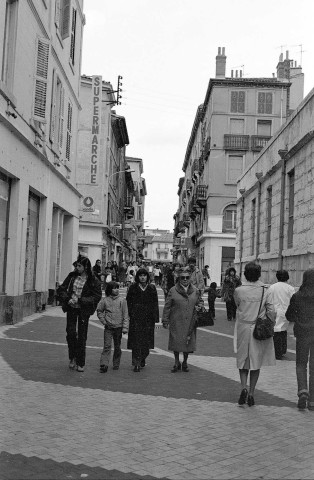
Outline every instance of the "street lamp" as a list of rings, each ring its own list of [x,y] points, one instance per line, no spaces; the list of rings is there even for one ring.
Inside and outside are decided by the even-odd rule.
[[[133,169],[126,169],[128,170],[123,170],[115,172],[109,176],[108,182],[110,181],[111,177],[112,177],[117,174],[124,173],[133,173],[136,171]]]

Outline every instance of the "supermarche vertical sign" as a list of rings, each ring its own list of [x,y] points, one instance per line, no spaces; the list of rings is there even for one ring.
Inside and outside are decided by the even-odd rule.
[[[97,185],[98,183],[100,151],[100,143],[101,121],[101,113],[102,91],[102,76],[92,76],[92,112],[91,145],[90,168],[90,185]]]

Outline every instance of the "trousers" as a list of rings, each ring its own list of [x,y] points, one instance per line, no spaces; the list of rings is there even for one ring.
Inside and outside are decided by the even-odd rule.
[[[79,308],[72,308],[67,312],[66,341],[67,339],[69,359],[71,360],[76,359],[77,366],[84,367],[85,363],[86,355],[86,346],[88,327],[89,319],[89,315],[83,314]]]
[[[302,393],[309,393],[309,402],[311,406],[314,406],[314,338],[310,337],[303,336],[301,337],[296,337],[296,372],[298,388],[298,396]],[[309,382],[307,374],[308,364],[309,366]]]
[[[122,331],[122,327],[115,328],[111,328],[105,325],[104,332],[104,345],[102,353],[100,359],[100,365],[109,366],[110,357],[111,353],[112,339],[114,344],[113,363],[113,367],[119,367],[122,353],[121,348]]]
[[[287,351],[287,331],[282,331],[278,332],[275,332],[273,337],[275,353],[276,359],[281,359],[283,355],[285,355]]]

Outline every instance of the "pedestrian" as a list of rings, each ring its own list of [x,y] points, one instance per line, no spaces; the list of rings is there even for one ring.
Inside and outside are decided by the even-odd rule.
[[[191,284],[191,275],[189,269],[181,269],[179,273],[179,277],[174,287],[171,288],[167,296],[163,312],[162,321],[164,329],[169,327],[169,333],[168,350],[173,351],[175,364],[170,372],[175,373],[179,371],[188,372],[189,370],[187,363],[189,353],[193,353],[196,348],[196,325],[197,313],[195,308],[198,304],[200,299],[199,292],[196,287]],[[183,363],[180,362],[180,352],[183,352]]]
[[[151,282],[154,280],[154,268],[151,262],[149,262],[148,265],[149,278]]]
[[[123,287],[127,286],[126,285],[126,275],[127,269],[126,262],[123,261],[120,265],[118,272],[118,280]]]
[[[107,284],[105,292],[106,297],[101,299],[97,307],[97,315],[100,321],[104,326],[104,345],[100,360],[100,373],[106,373],[108,369],[110,359],[112,340],[114,344],[113,365],[113,370],[118,370],[120,365],[122,351],[121,350],[121,344],[122,334],[128,333],[129,319],[127,304],[126,300],[119,295],[119,283],[112,281]]]
[[[298,408],[303,411],[307,406],[309,410],[314,411],[314,269],[309,269],[304,272],[302,284],[299,289],[291,298],[290,303],[286,312],[286,317],[289,322],[294,322],[294,335],[296,338],[296,371],[298,390]],[[307,367],[309,363],[309,383],[307,376]]]
[[[212,282],[209,287],[208,292],[208,300],[209,312],[212,319],[215,320],[215,302],[216,298],[220,298],[221,297],[221,293],[220,292],[217,288],[217,284],[216,282]]]
[[[133,269],[130,269],[128,272],[126,280],[126,284],[128,288],[131,284],[133,284],[135,280],[135,273]]]
[[[154,276],[154,281],[156,286],[159,286],[159,278],[160,270],[158,265],[156,264],[154,267],[154,272],[153,270]]]
[[[96,260],[96,261],[92,269],[93,273],[96,277],[97,278],[101,281],[101,260]]]
[[[63,311],[67,313],[67,324],[66,328],[69,359],[69,368],[73,369],[77,366],[77,371],[84,372],[86,353],[86,346],[89,318],[94,313],[102,295],[101,290],[101,283],[92,272],[90,260],[86,257],[79,256],[75,264],[75,270],[69,274],[62,284],[58,289],[57,294],[62,304]]]
[[[280,270],[276,272],[277,282],[269,287],[269,291],[272,296],[272,302],[274,306],[276,314],[276,323],[274,329],[274,337],[273,337],[276,359],[280,361],[287,351],[287,332],[288,324],[285,314],[290,302],[291,297],[295,293],[295,289],[287,283],[289,279],[289,273],[285,270]]]
[[[167,267],[166,268],[164,272],[162,283],[162,288],[164,292],[165,298],[166,298],[170,290],[175,284],[177,281],[179,277],[179,273],[182,268],[182,266],[178,261],[171,266]]]
[[[205,288],[204,280],[202,272],[200,271],[198,267],[196,267],[196,258],[194,257],[189,257],[188,260],[188,266],[191,274],[190,281],[191,285],[195,286],[198,291],[199,291],[199,295],[202,296],[204,292]]]
[[[119,269],[118,265],[116,261],[113,261],[112,264],[112,268],[115,273],[115,277],[116,281],[118,281],[118,277]]]
[[[159,311],[157,290],[155,286],[149,282],[149,274],[146,269],[140,268],[136,273],[135,282],[130,285],[126,297],[130,319],[129,331],[127,348],[132,350],[132,364],[134,367],[134,372],[140,372],[140,369],[145,367],[147,358],[149,354],[149,350],[154,348],[154,339],[155,323],[159,323]]]
[[[226,270],[225,277],[223,283],[221,292],[221,296],[223,300],[226,304],[227,316],[227,321],[231,321],[236,319],[236,310],[237,308],[234,299],[234,295],[235,289],[241,285],[241,279],[236,275],[236,271],[234,267],[230,267]]]
[[[262,317],[266,314],[272,319],[275,325],[275,313],[271,297],[267,288],[260,280],[261,272],[261,266],[253,262],[249,262],[245,267],[244,272],[245,282],[234,291],[234,299],[237,307],[235,328],[234,333],[234,343],[237,365],[239,372],[242,390],[238,402],[239,405],[243,405],[247,402],[248,406],[253,406],[255,403],[254,395],[256,384],[259,377],[261,366],[272,366],[276,364],[273,339],[271,337],[265,340],[256,340],[253,336],[253,332],[258,315]],[[250,383],[249,388],[247,385],[248,375],[250,371]]]
[[[203,269],[202,270],[203,277],[204,279],[204,283],[205,287],[207,286],[210,280],[209,269],[209,265],[205,265]]]

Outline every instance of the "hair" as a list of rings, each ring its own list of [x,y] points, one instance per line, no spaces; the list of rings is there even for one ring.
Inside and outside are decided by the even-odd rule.
[[[313,296],[314,294],[314,268],[312,268],[306,270],[303,275],[303,279],[299,291],[302,296]]]
[[[248,262],[250,263],[246,264],[244,271],[244,275],[247,281],[254,282],[258,281],[261,275],[261,267],[260,265],[255,263],[256,262]]]
[[[289,280],[289,273],[285,270],[280,270],[276,272],[276,277],[279,282],[287,282],[285,281]]]
[[[187,261],[188,265],[190,263],[194,263],[196,266],[196,258],[194,257],[189,257]]]
[[[144,268],[139,268],[136,273],[135,278],[135,282],[138,283],[139,283],[139,277],[140,275],[144,275],[145,274],[147,278],[147,282],[148,284],[150,279],[149,272]]]
[[[132,275],[134,274],[134,270],[132,269],[128,272]]]
[[[210,288],[215,289],[217,288],[217,283],[216,282],[212,282],[210,285]]]
[[[91,263],[88,257],[85,257],[79,256],[76,263],[81,265],[83,266],[86,273],[88,277],[92,275],[92,268]]]
[[[209,268],[209,265],[205,265],[204,269],[205,268]]]
[[[233,271],[236,276],[236,269],[233,267],[229,267],[226,271],[226,275],[230,275],[231,271]],[[253,263],[255,262],[251,262],[249,263]]]
[[[116,288],[119,288],[119,283],[114,281],[110,281],[112,282],[108,282],[107,286],[106,284],[105,292],[106,296],[110,296],[112,294],[112,290]]]
[[[101,263],[101,261],[102,260],[98,259],[97,258],[96,263],[99,262]]]
[[[175,264],[174,262],[172,266],[173,270],[174,270],[176,266],[179,266],[181,269],[182,265],[180,262],[175,262]]]

